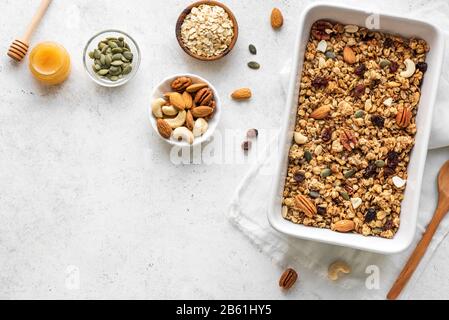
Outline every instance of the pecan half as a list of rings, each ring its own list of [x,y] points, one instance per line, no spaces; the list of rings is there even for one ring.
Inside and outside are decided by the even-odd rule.
[[[310,218],[314,217],[317,213],[317,209],[315,203],[308,198],[302,195],[299,195],[294,198],[295,208],[303,212],[306,216]]]
[[[174,91],[181,92],[185,91],[188,87],[192,85],[192,79],[187,77],[179,77],[171,83],[171,86]]]
[[[298,278],[298,275],[296,271],[290,268],[283,273],[279,281],[279,286],[284,289],[287,290],[289,290],[296,282]]]
[[[333,30],[333,24],[325,20],[318,20],[313,24],[311,33],[314,38],[318,40],[329,40],[331,35],[327,32],[332,32]]]
[[[207,106],[213,98],[213,94],[211,90],[208,88],[203,88],[197,92],[195,96],[194,101],[196,105]]]
[[[398,111],[396,118],[396,122],[399,127],[403,128],[407,128],[410,124],[412,116],[412,112],[411,112],[410,108],[404,107],[402,109]]]
[[[353,132],[347,129],[343,129],[341,132],[340,137],[340,141],[343,146],[346,150],[351,151],[356,147],[358,141],[357,140]]]

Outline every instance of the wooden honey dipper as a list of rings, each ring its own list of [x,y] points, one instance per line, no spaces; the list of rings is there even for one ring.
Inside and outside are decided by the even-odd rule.
[[[39,24],[47,9],[51,2],[51,0],[42,0],[40,5],[36,13],[28,27],[23,37],[14,41],[11,45],[8,51],[8,56],[15,60],[19,62],[26,56],[28,50],[31,37],[34,32]]]

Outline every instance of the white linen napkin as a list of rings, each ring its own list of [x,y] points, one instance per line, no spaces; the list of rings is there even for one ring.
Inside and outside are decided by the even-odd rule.
[[[388,291],[415,247],[432,216],[437,204],[437,188],[435,183],[439,168],[449,159],[449,148],[445,148],[429,151],[423,182],[417,232],[414,242],[406,252],[389,256],[376,254],[288,237],[272,229],[267,220],[267,200],[270,196],[272,179],[267,174],[271,173],[272,164],[277,161],[276,154],[267,151],[276,150],[269,145],[267,150],[243,180],[238,188],[230,206],[229,219],[260,250],[270,257],[280,270],[290,265],[299,271],[301,280],[294,290],[300,290],[307,298],[330,299],[384,299]],[[435,111],[436,116],[433,123],[432,137],[430,145],[431,149],[449,146],[449,127],[445,122],[449,117],[449,108],[444,105],[449,102],[449,55],[446,54]],[[439,228],[426,254],[408,285],[400,297],[406,299],[413,290],[415,281],[420,277],[432,255],[449,231],[449,219],[445,219]],[[449,30],[449,3],[437,2],[433,6],[412,12],[409,16],[416,16],[422,19],[428,18],[444,30]],[[335,283],[327,279],[327,267],[336,260],[344,260],[352,266],[352,273]]]

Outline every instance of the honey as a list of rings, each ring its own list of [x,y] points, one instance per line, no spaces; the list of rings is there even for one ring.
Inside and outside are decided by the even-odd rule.
[[[66,49],[57,43],[49,42],[44,42],[34,47],[30,55],[29,62],[30,71],[37,80],[45,84],[52,85],[56,85],[65,81],[69,76],[71,69],[70,57]]]

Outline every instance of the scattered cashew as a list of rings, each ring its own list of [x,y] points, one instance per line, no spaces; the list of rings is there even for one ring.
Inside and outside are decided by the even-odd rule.
[[[351,269],[349,265],[346,263],[342,261],[337,261],[335,262],[329,266],[328,271],[328,278],[333,281],[337,281],[338,280],[340,276],[338,275],[341,273],[347,274],[351,273]]]
[[[194,139],[194,135],[193,134],[188,128],[184,127],[177,127],[173,132],[172,136],[175,140],[179,141],[183,141],[189,143],[189,144],[193,144]]]
[[[303,145],[303,144],[307,143],[308,139],[308,138],[299,132],[295,132],[294,134],[294,138],[295,142],[299,145]]]
[[[162,111],[162,107],[166,102],[164,99],[160,98],[156,99],[152,102],[152,111],[153,115],[157,118],[162,118],[163,116]]]
[[[188,114],[184,111],[182,111],[178,113],[178,114],[175,118],[171,119],[165,119],[165,121],[169,124],[172,129],[175,129],[179,127],[183,126],[186,120],[186,114]]]
[[[193,133],[194,137],[198,137],[203,135],[208,129],[208,125],[207,121],[202,118],[198,118],[195,122],[194,128],[193,129]]]
[[[178,114],[178,110],[175,107],[171,106],[163,106],[162,109],[162,113],[168,116],[175,116]]]
[[[416,66],[414,62],[410,59],[406,59],[404,62],[404,63],[406,66],[406,70],[401,72],[400,75],[402,77],[406,78],[410,78],[414,74],[416,70]]]

